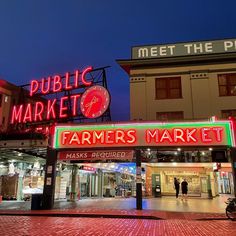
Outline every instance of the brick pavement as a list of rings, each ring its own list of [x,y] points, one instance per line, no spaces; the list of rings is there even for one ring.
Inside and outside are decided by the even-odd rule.
[[[0,216],[0,235],[5,236],[10,236],[14,235],[21,236],[56,236],[60,235],[67,236],[110,236],[159,236],[159,235],[172,236],[232,236],[236,235],[236,222],[219,220],[215,221],[197,221],[175,220],[152,220],[130,219],[116,219],[94,218],[77,218],[73,217],[69,218],[59,217],[42,217],[34,216],[36,217],[22,216]]]
[[[159,211],[151,210],[141,210],[143,211],[136,210],[132,210],[102,209],[55,209],[51,210],[32,210],[34,211],[28,210],[0,210],[0,215],[16,215],[21,216],[19,215],[26,216],[50,216],[57,217],[55,216],[70,217],[90,217],[97,218],[101,217],[108,218],[121,218],[142,219],[171,219],[194,220],[200,220],[204,219],[209,220],[222,220],[226,219],[226,215],[221,213],[202,213],[180,212]]]

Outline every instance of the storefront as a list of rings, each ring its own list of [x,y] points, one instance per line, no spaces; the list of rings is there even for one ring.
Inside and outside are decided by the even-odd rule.
[[[30,196],[35,193],[43,193],[44,181],[44,176],[45,172],[44,169],[46,161],[41,158],[32,158],[34,157],[29,158],[25,155],[24,161],[16,158],[1,162],[0,169],[0,194],[3,200],[8,201],[13,200],[24,201],[30,200]],[[22,153],[12,151],[12,157],[15,153],[19,157],[24,157]],[[5,153],[1,151],[1,154]]]
[[[47,208],[53,203],[54,169],[58,161],[65,161],[73,165],[76,171],[71,189],[72,194],[82,197],[113,197],[118,196],[119,191],[121,196],[125,196],[123,189],[131,196],[136,196],[137,200],[137,209],[142,209],[142,197],[154,197],[174,194],[173,183],[173,178],[177,177],[181,180],[186,178],[189,182],[189,192],[190,196],[211,198],[216,196],[220,193],[227,192],[230,186],[230,193],[235,193],[235,185],[224,179],[232,177],[235,178],[234,169],[230,162],[234,163],[234,149],[235,145],[234,132],[234,122],[230,120],[215,121],[170,123],[144,122],[114,123],[101,124],[71,125],[62,125],[56,126],[52,132],[50,148],[47,159],[47,171],[45,176],[44,195],[44,202],[47,198]],[[126,162],[135,163],[135,173],[129,175],[127,187],[118,191],[117,186],[121,184],[117,181],[120,171],[110,170],[107,164],[116,166],[109,162]],[[220,172],[215,172],[213,163],[227,162],[229,163],[222,163]]]
[[[117,163],[113,162],[105,163],[92,163],[74,164],[67,164],[64,162],[60,162],[59,166],[63,166],[57,174],[56,180],[55,195],[55,199],[60,200],[64,199],[71,200],[78,200],[90,198],[125,198],[135,196],[136,192],[136,170],[135,163],[130,162],[128,163]],[[73,176],[73,169],[75,166],[77,170],[76,173],[75,183],[72,182]],[[73,191],[73,183],[75,186],[75,199],[72,198],[71,194]]]

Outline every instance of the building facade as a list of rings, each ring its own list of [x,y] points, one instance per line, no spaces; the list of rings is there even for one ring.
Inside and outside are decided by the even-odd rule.
[[[186,43],[171,45],[163,45],[135,47],[132,50],[132,60],[117,60],[121,67],[127,71],[130,77],[130,120],[192,120],[207,119],[213,116],[220,118],[227,118],[230,116],[236,116],[236,105],[235,101],[236,91],[236,50],[229,50],[229,46],[236,40],[218,40],[220,41],[204,42]],[[172,54],[168,55],[167,51],[168,47],[176,50],[176,54],[172,49]],[[145,48],[150,51],[144,51]],[[159,55],[156,51],[159,50]]]
[[[130,88],[130,119],[134,120],[179,121],[193,121],[206,120],[213,117],[219,119],[227,119],[236,117],[236,39],[221,40],[179,43],[175,44],[139,46],[132,47],[132,51],[131,59],[117,60],[118,64],[129,74]],[[234,180],[229,155],[227,158],[227,150],[224,149],[226,159],[220,162],[225,162],[219,171],[214,171],[215,152],[222,150],[212,150],[211,146],[207,148],[197,147],[188,150],[180,146],[177,151],[170,148],[160,152],[158,145],[155,149],[149,149],[148,154],[152,156],[155,163],[147,163],[145,166],[145,191],[147,196],[155,195],[155,178],[161,179],[160,184],[162,191],[162,195],[174,195],[173,182],[174,177],[178,177],[181,182],[185,177],[189,183],[189,194],[195,196],[209,196],[214,197],[222,193],[227,193],[234,194]],[[211,194],[208,195],[210,188]]]

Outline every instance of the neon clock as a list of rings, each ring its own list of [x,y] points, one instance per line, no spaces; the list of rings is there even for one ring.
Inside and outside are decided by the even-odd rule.
[[[85,117],[90,118],[95,118],[99,117],[103,114],[104,114],[106,110],[107,110],[110,103],[110,97],[109,93],[104,87],[97,85],[95,85],[86,90],[83,94],[81,98],[80,107],[82,113]]]

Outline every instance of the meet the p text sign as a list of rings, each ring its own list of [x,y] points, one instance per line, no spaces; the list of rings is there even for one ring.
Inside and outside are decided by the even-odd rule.
[[[175,44],[157,45],[140,46],[136,46],[132,48],[132,59],[144,59],[151,58],[174,57],[178,56],[199,55],[210,54],[223,53],[236,52],[236,39],[226,39],[224,40],[207,41],[195,42],[179,43]]]

